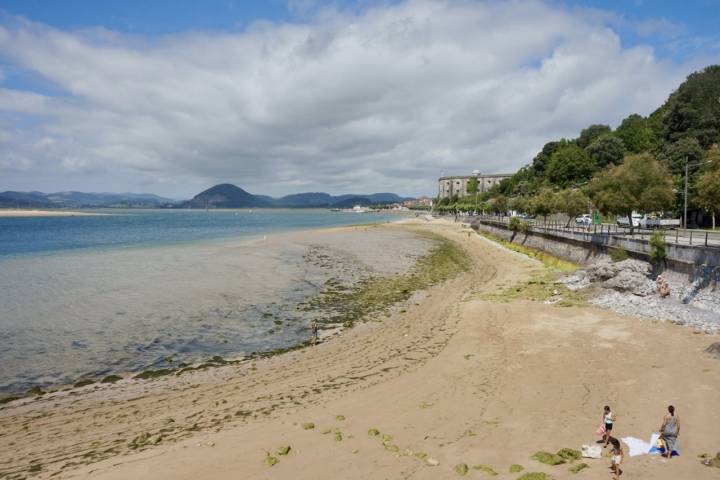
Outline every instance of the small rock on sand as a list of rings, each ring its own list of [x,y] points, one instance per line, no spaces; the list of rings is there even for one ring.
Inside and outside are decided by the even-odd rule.
[[[715,342],[708,346],[705,350],[705,352],[709,354],[718,359],[720,359],[720,342]]]

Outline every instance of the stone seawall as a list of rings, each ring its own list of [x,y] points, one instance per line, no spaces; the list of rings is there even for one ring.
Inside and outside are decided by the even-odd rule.
[[[587,264],[594,260],[608,255],[613,248],[623,248],[630,257],[649,262],[650,243],[644,239],[610,235],[594,235],[590,233],[566,232],[561,231],[549,233],[538,231],[524,233],[509,231],[505,225],[493,222],[485,222],[475,218],[471,223],[473,229],[495,235],[508,241],[544,251],[561,258],[583,265]],[[720,249],[698,247],[682,245],[666,244],[667,258],[663,269],[687,276],[687,280],[692,281],[701,278],[709,282],[717,283],[720,279]]]

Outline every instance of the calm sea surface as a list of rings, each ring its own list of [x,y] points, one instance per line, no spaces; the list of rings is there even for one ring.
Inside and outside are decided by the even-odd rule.
[[[317,210],[218,210],[214,211],[112,210],[96,216],[0,218],[0,393],[23,392],[31,386],[70,383],[81,377],[172,366],[185,361],[200,361],[213,355],[234,356],[292,345],[307,338],[307,316],[297,306],[320,290],[325,279],[356,275],[361,252],[383,252],[384,245],[401,243],[407,252],[413,249],[412,239],[392,238],[385,232],[368,241],[363,237],[320,235],[288,236],[285,232],[364,223],[379,223],[399,218],[394,214],[363,214]],[[414,248],[419,252],[426,247],[419,243]],[[379,267],[388,262],[376,257]]]
[[[319,209],[287,210],[280,209],[238,210],[113,210],[94,210],[107,215],[63,217],[0,217],[0,257],[21,254],[38,254],[83,249],[95,249],[179,243],[227,237],[262,235],[280,231],[301,230],[364,223],[377,223],[397,219],[399,215],[388,213],[367,213],[335,212]]]

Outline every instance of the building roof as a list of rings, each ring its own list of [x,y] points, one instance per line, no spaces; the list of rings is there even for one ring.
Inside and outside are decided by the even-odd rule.
[[[468,175],[446,176],[440,177],[439,180],[449,180],[459,179],[482,178],[503,178],[510,177],[514,174],[481,174],[475,175]]]

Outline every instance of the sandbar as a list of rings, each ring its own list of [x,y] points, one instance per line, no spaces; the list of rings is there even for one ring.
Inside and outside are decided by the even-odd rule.
[[[0,217],[54,217],[77,216],[87,216],[110,215],[106,213],[92,212],[85,212],[62,210],[46,210],[24,209],[0,209]]]

